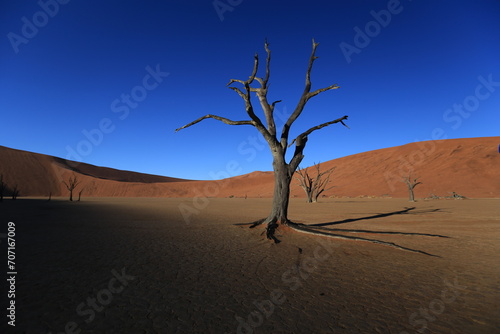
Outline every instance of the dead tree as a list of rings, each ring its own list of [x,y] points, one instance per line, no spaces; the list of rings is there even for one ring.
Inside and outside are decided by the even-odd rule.
[[[299,134],[296,138],[289,142],[290,128],[302,113],[308,101],[320,93],[340,88],[337,84],[311,91],[311,73],[314,61],[318,58],[315,54],[318,44],[313,39],[312,44],[312,52],[310,56],[306,73],[304,90],[294,110],[284,125],[279,135],[277,131],[273,113],[276,105],[280,100],[269,102],[267,95],[269,87],[271,52],[267,40],[264,46],[267,54],[264,77],[257,77],[257,72],[259,68],[259,56],[255,53],[253,69],[247,80],[231,79],[227,86],[238,94],[244,101],[245,109],[249,119],[236,121],[223,117],[211,114],[205,115],[186,125],[176,129],[176,132],[196,124],[206,119],[211,118],[229,125],[249,125],[255,127],[264,138],[270,148],[273,157],[274,183],[274,192],[271,212],[267,217],[256,222],[251,226],[256,227],[261,224],[266,224],[267,238],[279,242],[274,234],[277,228],[282,225],[289,225],[288,212],[290,189],[290,184],[293,176],[304,156],[303,152],[310,134],[315,131],[336,123],[340,123],[347,127],[344,122],[349,116],[344,116],[315,126]],[[258,98],[265,118],[265,125],[260,117],[256,115],[251,97],[253,93]],[[285,158],[287,149],[295,143],[295,150],[289,162]],[[242,88],[231,86],[234,84],[240,84]]]
[[[407,185],[409,193],[409,201],[411,202],[415,202],[414,195],[414,189],[417,185],[422,184],[422,182],[418,182],[419,177],[413,178],[412,179],[411,172],[407,177],[403,177],[403,182]]]
[[[303,169],[299,168],[296,172],[298,176],[296,178],[306,194],[308,203],[317,202],[320,194],[327,190],[333,188],[333,186],[326,188],[330,180],[331,173],[333,172],[336,167],[333,167],[323,172],[320,171],[320,163],[314,165],[316,172],[314,177],[310,175],[308,169]]]
[[[81,201],[81,196],[85,188],[83,188],[79,191],[78,196],[78,202]]]
[[[69,178],[68,183],[65,182],[67,181],[62,181],[69,191],[70,193],[69,201],[73,201],[73,190],[77,187],[80,182],[78,180],[76,175],[74,173],[73,176]]]
[[[17,183],[12,190],[12,200],[16,200],[19,194],[19,191]]]

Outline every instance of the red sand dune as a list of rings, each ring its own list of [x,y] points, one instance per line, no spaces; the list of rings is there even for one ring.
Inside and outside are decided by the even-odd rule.
[[[335,187],[325,192],[325,196],[348,196],[352,197],[365,196],[374,196],[407,197],[407,189],[401,181],[402,175],[408,175],[409,168],[413,168],[413,174],[419,177],[423,183],[415,188],[415,194],[417,198],[427,197],[431,194],[448,197],[453,191],[466,197],[483,198],[500,198],[500,156],[498,152],[500,137],[485,137],[479,138],[453,139],[415,143],[356,154],[322,163],[321,169],[337,166],[330,180]],[[76,195],[83,188],[82,196],[117,197],[246,197],[271,197],[273,190],[273,172],[256,172],[219,181],[193,181],[112,169],[68,161],[50,156],[7,148],[0,146],[0,173],[10,190],[16,185],[22,196],[65,196],[69,193],[61,181],[66,180],[74,173],[82,183],[75,189]],[[292,197],[304,197],[304,193],[295,179],[292,183]]]

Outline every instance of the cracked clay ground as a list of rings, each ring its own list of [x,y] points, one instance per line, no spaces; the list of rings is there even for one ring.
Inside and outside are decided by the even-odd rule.
[[[192,215],[188,225],[179,210],[180,203],[193,207],[193,199],[102,199],[94,198],[72,203],[61,200],[20,199],[1,203],[0,218],[4,234],[9,220],[16,223],[16,325],[14,333],[394,333],[500,333],[500,199],[438,200],[410,203],[403,199],[323,199],[318,204],[305,204],[302,199],[292,199],[289,218],[299,224],[314,225],[323,232],[377,240],[420,251],[426,254],[360,240],[335,239],[288,231],[277,232],[282,243],[274,245],[263,237],[261,228],[250,229],[238,224],[254,221],[265,216],[270,208],[270,199],[208,199],[208,204]],[[7,243],[1,242],[2,254]]]

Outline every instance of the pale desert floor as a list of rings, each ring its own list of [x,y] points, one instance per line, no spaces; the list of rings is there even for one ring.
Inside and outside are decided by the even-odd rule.
[[[79,202],[38,199],[4,200],[0,207],[2,261],[6,261],[6,243],[7,221],[16,223],[16,324],[15,333],[395,333],[500,333],[500,199],[438,200],[410,203],[404,199],[322,199],[320,203],[306,204],[303,199],[291,199],[289,217],[297,223],[320,224],[325,228],[431,234],[449,237],[417,235],[338,232],[334,233],[387,241],[435,255],[431,256],[367,242],[324,238],[292,232],[281,233],[281,244],[273,244],[261,236],[262,230],[234,224],[250,222],[266,216],[270,207],[270,199],[213,198],[195,202],[191,199],[153,198],[102,199],[86,198]],[[188,225],[178,209],[192,209],[191,221]],[[2,308],[6,314],[6,303],[3,297]],[[2,314],[2,327],[7,320]]]

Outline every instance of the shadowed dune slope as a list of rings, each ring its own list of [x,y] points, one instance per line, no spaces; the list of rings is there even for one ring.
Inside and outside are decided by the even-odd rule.
[[[493,198],[500,197],[500,155],[498,151],[500,137],[485,137],[481,138],[456,139],[421,142],[366,152],[324,162],[321,166],[322,170],[336,166],[331,178],[331,185],[335,187],[325,192],[323,196],[380,196],[407,197],[407,188],[401,181],[403,175],[408,175],[410,170],[423,183],[415,188],[415,194],[417,198],[427,197],[431,194],[448,197],[453,192],[469,197]],[[60,158],[7,148],[0,146],[0,171],[7,186],[7,196],[16,184],[21,196],[65,196],[68,192],[62,182],[75,174],[81,182],[75,191],[76,195],[83,189],[82,196],[119,197],[264,197],[271,197],[273,192],[273,172],[257,172],[217,181],[193,181],[113,169],[68,161]],[[293,179],[292,186],[292,197],[304,197],[304,192],[298,185],[298,181]]]

